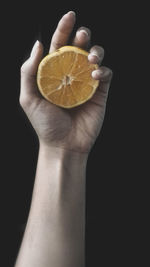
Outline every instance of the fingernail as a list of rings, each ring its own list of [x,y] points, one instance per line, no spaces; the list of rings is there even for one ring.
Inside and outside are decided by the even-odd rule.
[[[99,79],[100,77],[103,73],[104,72],[100,69],[96,70],[95,69],[92,73],[92,77],[95,79]]]
[[[93,52],[88,55],[88,59],[95,62],[95,56],[96,58],[96,63],[100,61],[100,57],[95,53]]]
[[[39,44],[39,41],[37,40],[34,45],[31,52],[31,56],[30,54],[31,57],[35,56],[37,48]]]
[[[80,34],[83,34],[86,39],[89,39],[89,35],[87,31],[83,30],[79,30],[79,32],[78,30],[76,34],[77,38],[80,38]]]
[[[68,15],[72,15],[75,16],[76,15],[74,11],[70,11],[66,14]]]

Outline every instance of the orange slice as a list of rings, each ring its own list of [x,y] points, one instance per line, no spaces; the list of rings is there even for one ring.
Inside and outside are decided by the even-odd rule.
[[[81,104],[85,102],[91,98],[95,92],[99,84],[99,80],[94,80],[91,75],[92,71],[98,68],[98,64],[93,64],[88,61],[88,53],[82,49],[72,46],[65,46],[47,55],[40,63],[38,68],[37,77],[37,81],[38,87],[41,93],[46,99],[55,104],[61,107],[66,108],[72,108]]]

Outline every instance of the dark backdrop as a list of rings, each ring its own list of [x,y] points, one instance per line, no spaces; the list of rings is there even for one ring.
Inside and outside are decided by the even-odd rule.
[[[77,15],[77,22],[74,30],[81,26],[88,26],[92,32],[92,44],[98,44],[103,46],[105,50],[105,57],[103,64],[111,68],[114,74],[109,95],[105,119],[101,133],[96,142],[89,157],[87,169],[87,209],[86,240],[86,266],[135,266],[136,262],[141,262],[141,266],[145,266],[144,261],[148,252],[145,243],[145,230],[146,218],[145,205],[147,196],[143,179],[145,178],[144,167],[142,169],[141,151],[142,147],[140,143],[141,137],[143,118],[139,110],[141,106],[141,90],[139,77],[136,71],[141,56],[140,49],[140,42],[142,38],[144,24],[140,21],[141,14],[145,14],[142,7],[126,2],[104,1],[80,3],[74,2],[66,3],[65,1],[56,3],[37,2],[33,4],[21,1],[16,5],[10,4],[2,10],[1,35],[1,69],[1,109],[1,159],[2,221],[3,225],[2,230],[4,238],[2,254],[6,263],[2,266],[12,266],[16,258],[20,244],[30,205],[38,152],[38,142],[36,136],[18,102],[20,86],[20,67],[23,61],[27,58],[36,39],[40,39],[45,46],[45,55],[48,51],[49,42],[59,20],[64,13],[74,9]]]

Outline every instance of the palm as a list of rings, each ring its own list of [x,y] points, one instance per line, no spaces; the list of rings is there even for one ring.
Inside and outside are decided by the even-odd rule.
[[[40,139],[45,141],[46,143],[50,143],[55,146],[61,146],[73,150],[79,150],[83,152],[88,151],[91,147],[100,130],[103,120],[104,116],[105,108],[104,102],[100,93],[100,89],[98,89],[94,96],[89,101],[84,104],[73,109],[63,109],[57,106],[50,103],[46,100],[41,97],[34,101],[28,114],[30,120],[38,135]]]

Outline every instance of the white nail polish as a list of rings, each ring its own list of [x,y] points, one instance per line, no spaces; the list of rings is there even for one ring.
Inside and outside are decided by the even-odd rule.
[[[39,44],[39,41],[37,40],[34,45],[32,49],[31,54],[30,56],[33,57],[36,53],[37,48]]]
[[[77,31],[76,35],[77,39],[81,40],[79,39],[82,38],[84,36],[81,34],[84,34],[85,41],[86,39],[88,42],[89,37],[88,33],[84,30],[81,30]],[[82,36],[82,37],[81,37],[81,36]]]
[[[95,53],[91,53],[88,55],[88,59],[93,61],[93,59],[96,64],[97,63],[100,61],[100,57]],[[95,61],[95,56],[96,58],[96,62]],[[94,59],[93,57],[94,55]]]
[[[94,56],[96,56],[100,61],[100,58],[95,52],[91,52],[91,55]]]
[[[70,11],[66,14],[69,15],[70,15],[70,14],[74,16],[76,15],[74,11]]]
[[[81,29],[81,30],[78,31],[78,33],[83,33],[89,37],[89,35],[87,31]]]
[[[99,79],[100,77],[103,73],[103,71],[99,69],[98,70],[94,70],[92,73],[92,77],[95,79]]]

